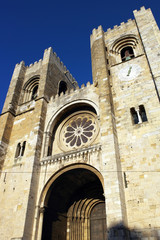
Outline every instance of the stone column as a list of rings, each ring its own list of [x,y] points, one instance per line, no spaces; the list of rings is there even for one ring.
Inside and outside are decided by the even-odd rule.
[[[40,207],[39,210],[39,220],[38,229],[37,240],[41,240],[42,236],[43,225],[44,213],[46,209],[46,207]]]

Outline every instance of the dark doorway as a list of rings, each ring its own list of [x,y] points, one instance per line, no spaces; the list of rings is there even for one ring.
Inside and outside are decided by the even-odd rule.
[[[95,231],[93,225],[96,224],[95,220],[97,215],[99,222],[99,229],[101,229],[105,232],[106,227],[105,212],[103,190],[101,183],[98,177],[92,172],[82,168],[71,170],[63,174],[58,178],[55,181],[52,185],[48,193],[46,203],[47,206],[44,214],[44,218],[42,236],[42,240],[70,240],[70,239],[74,240],[79,239],[83,240],[90,239],[97,240],[95,237],[94,239],[95,233],[91,234],[92,228],[94,233]],[[102,234],[102,237],[98,240],[105,240],[105,234]],[[90,221],[92,226],[90,229]],[[91,211],[92,207],[94,209]]]

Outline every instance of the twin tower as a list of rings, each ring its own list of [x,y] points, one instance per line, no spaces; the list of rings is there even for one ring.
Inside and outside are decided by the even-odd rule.
[[[134,11],[134,20],[130,20],[104,32],[101,26],[93,30],[91,37],[91,47],[93,84],[88,83],[80,88],[75,80],[51,48],[45,50],[43,59],[29,66],[25,66],[24,61],[16,65],[0,119],[0,240],[85,240],[160,239],[160,233],[160,95],[160,32],[150,9],[142,8],[138,11]]]

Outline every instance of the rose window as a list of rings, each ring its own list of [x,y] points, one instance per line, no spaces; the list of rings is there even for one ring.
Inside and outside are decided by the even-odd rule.
[[[68,120],[67,120],[62,128],[61,133],[61,142],[63,145],[64,146],[68,148],[78,148],[86,145],[90,143],[95,139],[97,131],[97,123],[94,115],[87,112],[85,113],[77,114],[73,116]]]

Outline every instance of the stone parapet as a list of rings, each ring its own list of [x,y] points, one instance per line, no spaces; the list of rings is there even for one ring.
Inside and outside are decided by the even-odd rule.
[[[55,155],[43,158],[42,159],[40,163],[40,165],[53,164],[58,162],[62,162],[65,161],[63,162],[70,160],[75,160],[81,158],[85,159],[85,156],[89,155],[87,154],[91,155],[96,152],[100,152],[101,150],[101,145],[94,145],[92,146],[87,148],[81,149],[77,151],[78,150],[68,152]]]

